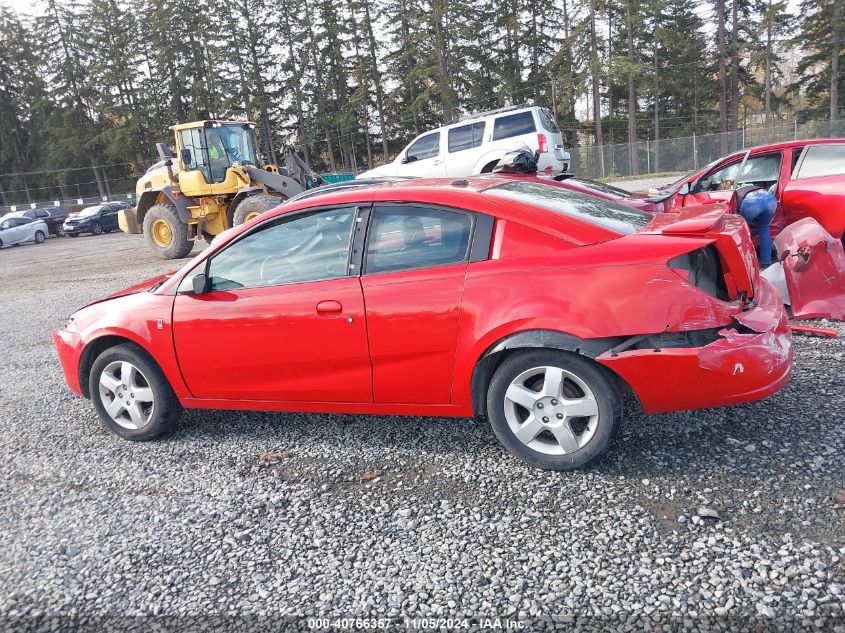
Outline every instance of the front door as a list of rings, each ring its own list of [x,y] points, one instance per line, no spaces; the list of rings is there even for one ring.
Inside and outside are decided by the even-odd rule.
[[[403,176],[428,177],[445,176],[445,164],[441,144],[441,134],[438,130],[418,138],[409,146],[402,159],[402,167],[399,173]]]
[[[176,353],[185,380],[191,393],[197,398],[271,401],[372,402],[372,387],[363,298],[359,277],[348,275],[349,244],[358,209],[352,206],[271,219],[211,257],[208,267],[209,291],[195,295],[189,288],[191,279],[185,279],[175,300],[173,322]]]
[[[103,209],[101,216],[102,226],[105,231],[110,231],[118,228],[117,215],[117,208],[109,206]]]

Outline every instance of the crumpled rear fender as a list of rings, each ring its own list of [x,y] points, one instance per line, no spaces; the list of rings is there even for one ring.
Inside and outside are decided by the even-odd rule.
[[[596,357],[596,361],[615,372],[633,389],[646,413],[659,413],[678,410],[703,408],[750,402],[768,397],[784,386],[790,378],[793,356],[791,331],[785,310],[774,287],[764,279],[760,282],[757,305],[734,316],[734,323],[718,331],[718,339],[699,347],[636,349],[615,353],[611,350]]]
[[[828,317],[845,321],[845,253],[842,242],[834,238],[813,218],[805,218],[784,228],[774,242],[781,259],[792,311],[796,318],[813,318]]]

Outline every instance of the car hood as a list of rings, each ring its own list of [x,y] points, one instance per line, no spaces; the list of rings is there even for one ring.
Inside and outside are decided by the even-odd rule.
[[[359,179],[382,176],[390,176],[397,175],[394,163],[391,162],[369,170],[357,175],[355,179]]]
[[[103,301],[137,293],[148,291],[171,277],[176,271],[171,271],[171,272],[157,276],[131,286],[107,296],[99,301]]]

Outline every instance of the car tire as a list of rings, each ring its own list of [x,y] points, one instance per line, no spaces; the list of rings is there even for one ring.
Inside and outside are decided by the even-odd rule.
[[[501,443],[512,453],[527,463],[546,470],[567,471],[583,468],[608,449],[621,426],[622,414],[622,398],[614,380],[607,370],[588,359],[573,353],[555,350],[518,350],[503,361],[494,374],[487,392],[487,412],[493,431]],[[571,415],[582,412],[583,416]]]
[[[63,237],[66,235],[64,230],[62,227],[58,227],[56,231],[56,236],[59,237]]]
[[[34,237],[34,241],[36,244],[40,244],[44,242],[45,240],[45,236],[43,232],[39,230],[35,232]]]
[[[79,233],[67,233],[66,235],[70,237],[75,238],[79,236]]]
[[[188,255],[193,247],[193,242],[188,239],[188,226],[179,219],[175,206],[168,204],[156,204],[149,209],[144,217],[143,226],[143,232],[149,248],[158,257],[164,260],[182,258]]]
[[[103,233],[102,225],[98,222],[94,222],[92,225],[92,235],[99,235]]]
[[[136,441],[144,441],[153,439],[169,432],[181,416],[182,408],[164,374],[152,358],[143,350],[134,344],[128,343],[106,349],[93,363],[89,376],[90,395],[100,419],[109,431],[125,439]]]
[[[238,226],[271,209],[281,204],[286,198],[279,197],[267,194],[258,194],[248,196],[238,204],[233,215],[232,226]]]

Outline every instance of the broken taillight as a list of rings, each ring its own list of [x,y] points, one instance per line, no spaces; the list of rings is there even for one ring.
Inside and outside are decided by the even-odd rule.
[[[546,136],[542,133],[538,133],[538,147],[540,153],[545,153],[548,147],[547,142]]]
[[[668,266],[676,271],[684,271],[686,275],[679,273],[691,284],[710,295],[724,301],[730,300],[730,298],[718,252],[712,244],[676,257],[668,261]]]

